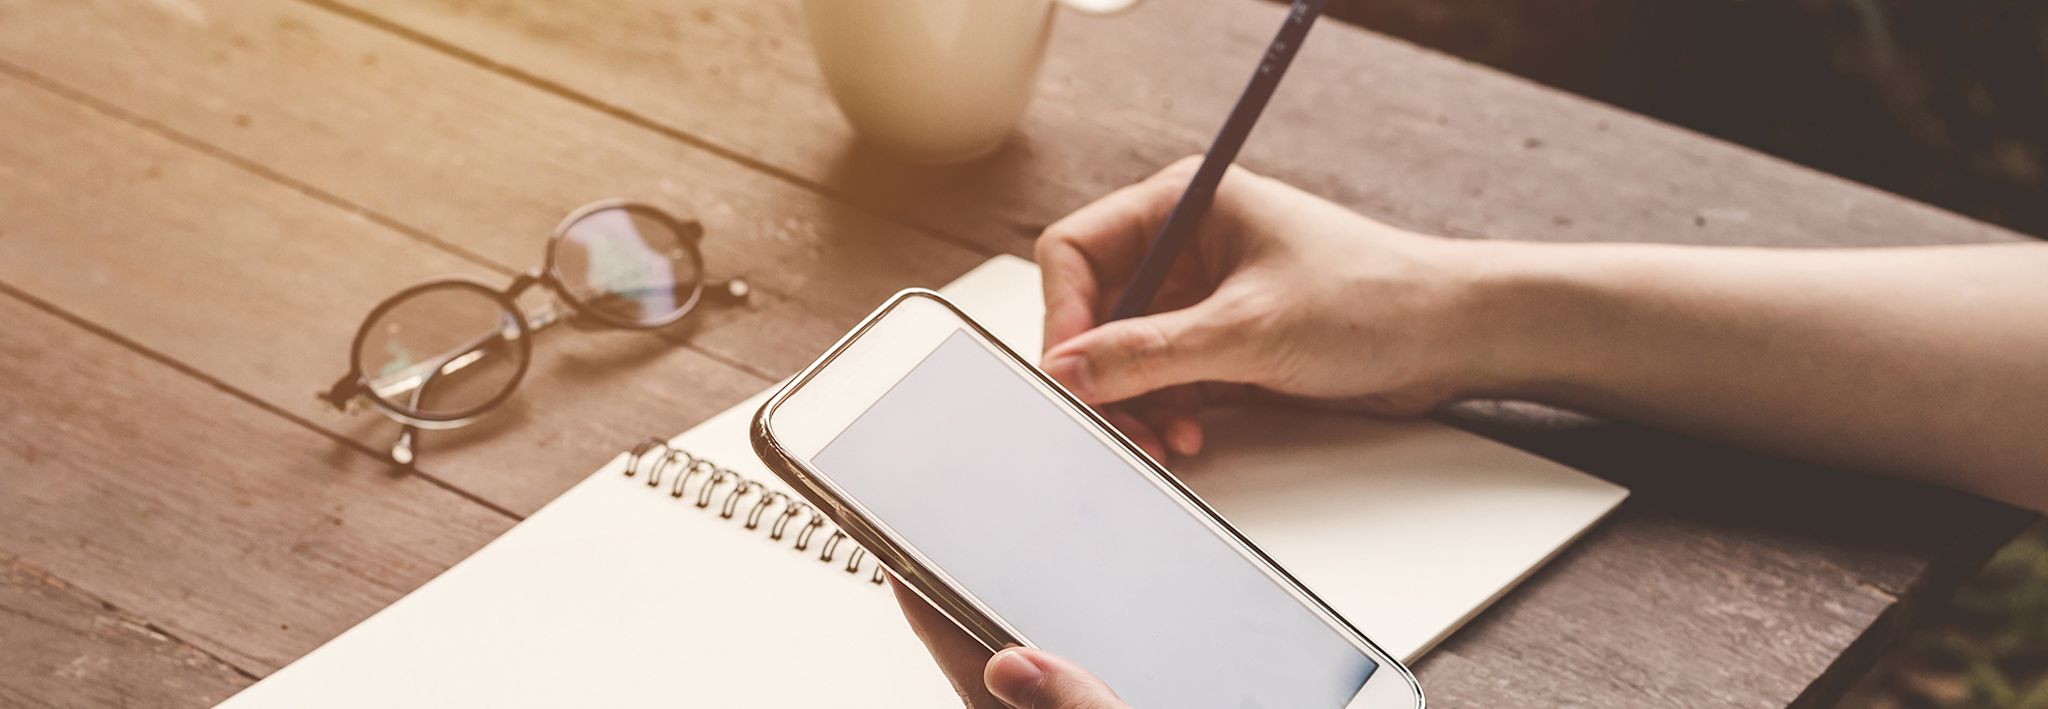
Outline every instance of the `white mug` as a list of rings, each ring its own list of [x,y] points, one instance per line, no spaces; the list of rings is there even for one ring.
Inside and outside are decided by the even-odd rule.
[[[824,77],[843,114],[865,141],[906,160],[934,164],[963,162],[994,152],[1014,130],[1031,98],[1036,74],[1048,40],[1056,3],[1093,15],[1124,11],[1138,0],[804,0],[806,22]]]

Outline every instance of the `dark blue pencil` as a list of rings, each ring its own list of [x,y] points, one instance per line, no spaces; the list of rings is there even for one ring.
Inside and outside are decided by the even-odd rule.
[[[1108,316],[1109,321],[1141,315],[1148,307],[1173,264],[1195,233],[1196,226],[1209,208],[1222,177],[1235,158],[1324,5],[1324,0],[1295,0],[1285,22],[1267,48],[1258,67],[1207,152],[1197,172],[1144,255],[1140,265]]]

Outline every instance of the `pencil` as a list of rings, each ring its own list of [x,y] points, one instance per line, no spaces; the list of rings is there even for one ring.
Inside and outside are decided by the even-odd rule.
[[[1233,161],[1320,12],[1325,0],[1295,0],[1281,28],[1268,46],[1254,74],[1216,136],[1195,175],[1144,254],[1136,272],[1110,312],[1107,320],[1118,320],[1138,316],[1148,308],[1171,267],[1192,238],[1197,225],[1210,206],[1221,179]]]

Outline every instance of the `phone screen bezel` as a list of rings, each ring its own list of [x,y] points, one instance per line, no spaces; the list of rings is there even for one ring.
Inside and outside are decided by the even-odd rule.
[[[1117,452],[1136,473],[1141,474],[1289,592],[1378,666],[1347,708],[1388,709],[1422,706],[1421,692],[1412,674],[1263,552],[1204,501],[1096,413],[937,292],[911,288],[895,295],[766,401],[753,419],[753,444],[765,463],[856,541],[878,557],[896,577],[991,650],[1032,643],[905,539],[811,464],[811,459],[951,335],[964,330],[1053,404]]]

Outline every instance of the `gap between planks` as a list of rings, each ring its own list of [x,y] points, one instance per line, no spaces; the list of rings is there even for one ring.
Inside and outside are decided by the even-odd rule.
[[[130,611],[44,569],[32,565],[17,555],[0,555],[0,582],[4,582],[7,576],[26,577],[29,581],[75,599],[88,606],[100,608],[150,632],[170,640],[183,649],[200,654],[250,682],[259,681],[261,676],[244,668],[232,661],[187,640],[175,632]],[[8,607],[0,607],[0,611],[15,614],[32,622],[44,622],[38,618]]]

